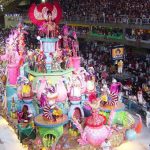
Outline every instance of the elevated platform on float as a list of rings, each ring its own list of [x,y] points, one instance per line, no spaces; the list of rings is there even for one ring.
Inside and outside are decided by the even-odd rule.
[[[59,118],[58,117],[56,121],[49,120],[45,120],[43,119],[43,115],[41,114],[39,115],[37,115],[34,119],[34,123],[35,121],[36,126],[41,127],[48,128],[52,128],[64,125],[64,124],[68,123],[68,119],[67,115],[63,115],[63,116]]]
[[[34,76],[34,77],[43,76],[60,76],[65,75],[69,73],[73,73],[71,72],[75,70],[72,68],[65,70],[61,69],[63,70],[56,71],[48,70],[48,72],[46,73],[41,73],[33,71],[28,68],[25,68],[25,72],[30,74]]]
[[[29,76],[28,77],[31,75],[34,79],[34,83],[35,82],[39,79],[43,77],[45,77],[53,83],[51,84],[56,84],[60,78],[60,77],[64,76],[66,77],[70,77],[72,76],[72,72],[75,70],[72,68],[70,68],[66,70],[62,70],[64,69],[57,71],[50,70],[46,73],[41,73],[30,70],[28,66],[26,66],[25,69],[25,74]]]
[[[63,115],[62,117],[56,119],[56,121],[49,120],[45,120],[43,119],[43,115],[41,114],[37,116],[34,119],[34,121],[37,127],[39,134],[42,139],[42,141],[45,147],[49,147],[56,143],[63,134],[64,130],[64,127],[63,127],[67,122],[68,124],[68,119],[67,115]],[[56,140],[52,141],[52,134],[55,139]]]
[[[10,114],[12,107],[11,109],[12,105],[12,98],[14,98],[15,106],[16,111],[17,111],[21,112],[24,105],[27,105],[29,109],[29,112],[33,114],[34,116],[38,114],[39,114],[39,109],[38,109],[36,101],[31,98],[27,100],[28,99],[19,99],[17,93],[17,85],[13,85],[7,84],[6,87],[6,91],[7,101],[5,102],[7,105],[7,110],[9,114]]]
[[[55,43],[56,42],[60,39],[57,38],[41,38],[40,40],[43,42]]]

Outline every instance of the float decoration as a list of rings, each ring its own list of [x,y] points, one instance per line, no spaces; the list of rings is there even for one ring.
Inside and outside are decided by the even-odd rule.
[[[21,24],[19,24],[18,29],[16,29],[12,30],[10,35],[9,36],[6,40],[6,48],[5,46],[6,51],[5,55],[2,55],[0,59],[7,62],[8,74],[8,78],[9,84],[14,85],[15,85],[17,81],[17,77],[19,73],[19,70],[24,61],[22,56],[25,50],[24,37],[24,33],[26,33],[23,29]]]
[[[43,25],[48,18],[47,12],[51,12],[53,22],[54,21],[57,25],[60,21],[62,16],[62,11],[60,5],[56,2],[53,3],[55,4],[52,4],[48,2],[44,3],[42,3],[37,6],[36,4],[32,4],[29,9],[28,14],[29,17],[33,24],[40,26]]]
[[[68,122],[68,118],[67,115],[62,114],[62,111],[58,109],[51,107],[47,105],[47,106],[44,107],[44,113],[37,116],[36,116],[34,120],[36,125],[38,128],[39,133],[42,139],[43,143],[45,147],[53,147],[54,144],[57,143],[57,142],[62,135],[63,133],[63,125],[67,123]],[[50,112],[51,111],[53,112]]]
[[[30,116],[31,112],[35,117],[34,122],[37,127],[40,136],[42,140],[44,147],[55,149],[57,142],[59,142],[59,138],[63,135],[64,125],[68,123],[68,119],[73,124],[72,126],[77,132],[73,135],[78,136],[80,134],[78,141],[80,145],[91,145],[95,147],[99,146],[107,137],[114,142],[120,137],[119,145],[121,143],[126,130],[132,128],[138,133],[141,132],[141,119],[136,125],[133,118],[133,117],[124,111],[124,104],[118,101],[118,96],[120,83],[113,81],[109,91],[108,85],[104,84],[100,98],[97,98],[97,91],[95,83],[95,72],[93,67],[89,67],[87,71],[83,68],[80,67],[80,57],[78,56],[79,46],[75,30],[69,36],[69,28],[65,25],[63,29],[63,36],[58,36],[58,26],[61,16],[61,10],[57,4],[44,3],[37,6],[34,3],[29,10],[29,16],[32,22],[36,25],[45,33],[46,37],[44,38],[37,38],[40,42],[40,49],[33,51],[27,51],[27,64],[20,60],[25,47],[24,38],[24,30],[20,24],[18,29],[9,37],[14,38],[7,41],[8,50],[11,50],[11,55],[7,58],[8,54],[4,56],[8,59],[8,64],[13,66],[14,64],[16,70],[9,70],[10,78],[13,72],[16,79],[18,76],[17,87],[13,86],[7,86],[7,95],[9,95],[9,99],[17,93],[15,100],[19,100],[17,104],[17,112],[18,122],[29,123],[31,119]],[[8,108],[11,102],[12,105],[12,112],[15,112],[15,105],[12,99],[8,101]],[[84,114],[86,117],[86,106],[90,107],[89,114],[91,115],[84,120]],[[13,40],[19,35],[18,49],[16,48],[17,42]],[[117,128],[118,124],[122,127],[123,131],[119,133],[119,128]],[[18,71],[20,66],[22,67],[20,77]],[[32,109],[37,110],[38,113],[34,114]],[[14,81],[9,83],[17,84]],[[63,44],[63,48],[59,47]],[[6,92],[4,97],[6,99]],[[82,124],[83,119],[85,122]],[[4,105],[7,105],[6,101]],[[12,45],[13,41],[14,45]]]
[[[80,122],[75,121],[76,126],[79,127],[80,127],[79,131],[83,131],[82,130],[84,131],[80,133],[82,138],[78,139],[79,144],[84,145],[89,144],[95,146],[99,146],[107,137],[111,135],[111,129],[110,127],[105,125],[106,121],[106,117],[102,115],[101,116],[98,112],[100,105],[100,100],[96,99],[91,102],[87,103],[88,104],[91,106],[92,110],[92,116],[90,116],[86,119],[85,124],[85,128],[81,130],[81,126],[82,125],[78,125],[79,123]]]

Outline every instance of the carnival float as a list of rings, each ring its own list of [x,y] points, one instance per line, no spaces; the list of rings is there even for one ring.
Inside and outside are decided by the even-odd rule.
[[[95,83],[95,75],[94,68],[90,67],[86,70],[80,66],[80,56],[78,56],[79,44],[75,30],[69,31],[71,29],[65,24],[60,32],[59,23],[62,16],[62,11],[57,1],[52,4],[47,2],[38,5],[34,4],[30,5],[29,14],[30,21],[42,31],[45,36],[43,37],[38,36],[37,39],[39,40],[40,46],[38,50],[31,51],[26,49],[24,38],[24,34],[28,34],[25,30],[23,24],[20,23],[16,29],[13,29],[6,41],[6,53],[0,57],[6,64],[7,83],[5,80],[0,84],[6,85],[6,93],[2,88],[3,106],[7,111],[7,118],[11,118],[17,122],[16,128],[18,135],[18,137],[22,143],[27,139],[31,142],[32,138],[32,145],[36,150],[44,147],[48,149],[66,149],[76,149],[73,147],[62,145],[62,140],[66,136],[74,139],[78,142],[77,147],[81,148],[90,145],[94,147],[99,147],[103,141],[107,138],[109,139],[114,147],[119,146],[125,139],[130,140],[135,138],[137,133],[139,133],[142,127],[142,122],[139,115],[139,122],[135,122],[134,118],[129,113],[125,111],[125,106],[118,98],[120,83],[113,79],[110,88],[106,82],[98,92]],[[67,143],[71,142],[68,137]],[[1,72],[2,76],[5,73]]]

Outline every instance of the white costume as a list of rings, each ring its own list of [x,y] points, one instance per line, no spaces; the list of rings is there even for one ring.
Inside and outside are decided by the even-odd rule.
[[[146,114],[146,125],[149,129],[150,127],[150,111],[147,111]]]
[[[102,150],[111,150],[111,143],[109,141],[107,142],[104,141],[101,145]]]
[[[123,71],[123,61],[121,60],[117,63],[118,67],[118,73],[122,73]]]
[[[143,104],[143,96],[142,91],[138,91],[137,96],[138,102],[141,104]]]

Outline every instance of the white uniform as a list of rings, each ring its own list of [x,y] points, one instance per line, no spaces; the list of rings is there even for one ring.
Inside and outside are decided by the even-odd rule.
[[[142,92],[138,92],[137,94],[138,102],[141,104],[143,104],[143,96]]]
[[[106,144],[105,140],[101,145],[102,150],[110,150],[111,147],[111,143],[108,141]]]
[[[150,127],[150,111],[147,111],[146,114],[146,125],[149,129]]]

